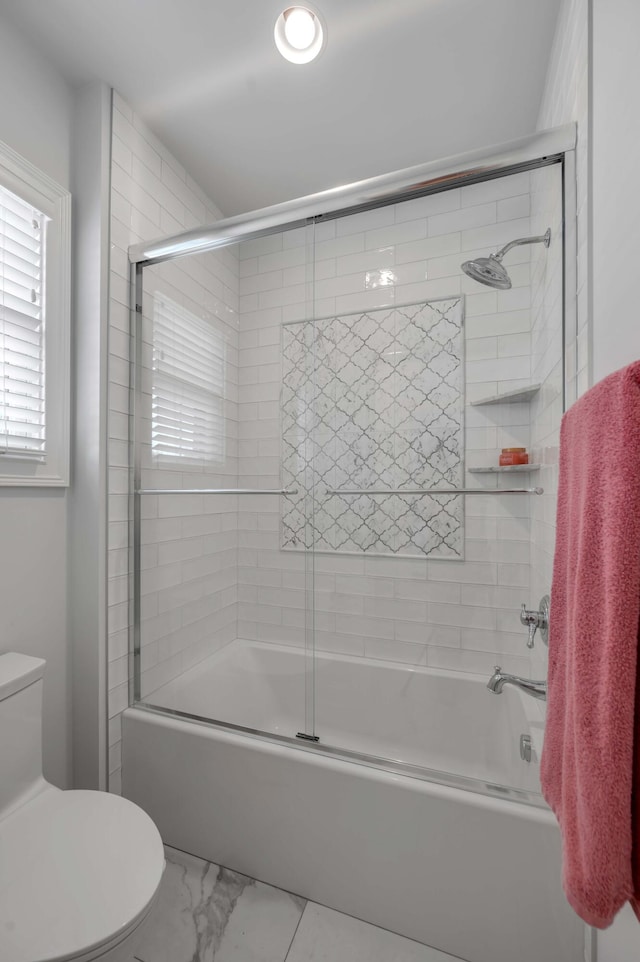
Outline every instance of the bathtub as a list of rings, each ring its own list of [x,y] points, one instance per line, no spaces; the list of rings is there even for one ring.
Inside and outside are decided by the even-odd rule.
[[[152,815],[166,843],[473,962],[583,962],[583,926],[567,906],[561,890],[559,833],[538,792],[537,757],[542,721],[539,703],[509,687],[499,697],[486,690],[486,677],[318,652],[315,661],[315,727],[318,744],[296,738],[305,728],[305,684],[309,684],[309,661],[300,649],[238,640],[149,696],[145,703],[126,710],[123,720],[123,793]],[[520,734],[532,735],[533,753],[529,763],[520,758]]]

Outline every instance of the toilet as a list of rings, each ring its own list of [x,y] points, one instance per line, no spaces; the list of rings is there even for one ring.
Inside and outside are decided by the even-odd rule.
[[[103,792],[79,790],[61,791],[47,782],[42,776],[42,695],[45,660],[15,653],[0,654],[0,961],[9,962],[131,962],[143,924],[157,895],[165,865],[162,841],[153,821],[138,807],[124,798]]]

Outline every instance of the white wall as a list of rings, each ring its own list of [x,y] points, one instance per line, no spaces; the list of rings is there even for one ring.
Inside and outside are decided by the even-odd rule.
[[[637,105],[640,92],[640,4],[635,0],[592,0],[592,186],[593,242],[591,273],[593,313],[593,373],[595,381],[640,357],[640,326],[637,309],[637,257],[640,246],[640,131],[637,118]],[[640,956],[640,926],[630,909],[626,907],[610,929],[598,934],[598,962],[636,962]]]
[[[104,84],[86,84],[76,92],[72,167],[73,179],[74,331],[72,341],[72,483],[68,498],[69,543],[68,608],[72,687],[74,787],[96,789],[106,787],[106,498],[107,323],[108,293],[111,90]]]
[[[592,189],[593,195],[593,266],[592,270],[594,381],[640,357],[640,330],[636,300],[638,253],[640,246],[640,137],[637,106],[640,93],[640,4],[635,0],[593,0],[593,79]]]
[[[597,933],[596,939],[597,949],[597,956],[595,962],[636,962],[640,956],[640,924],[630,907],[625,907],[619,914],[610,929]]]
[[[0,103],[0,138],[67,189],[70,185],[71,125],[73,105],[70,88],[39,50],[30,45],[12,25],[2,18],[0,22],[0,75],[3,93]]]
[[[67,542],[66,491],[4,489],[0,494],[0,608],[2,612],[1,650],[16,650],[46,658],[48,663],[44,699],[44,766],[46,778],[65,788],[71,781],[71,717],[67,628]],[[36,49],[32,47],[4,20],[0,20],[0,136],[3,141],[66,188],[70,188],[70,168],[72,97],[69,87]]]

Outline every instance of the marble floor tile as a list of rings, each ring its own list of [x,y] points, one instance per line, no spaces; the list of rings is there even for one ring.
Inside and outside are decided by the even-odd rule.
[[[136,952],[138,962],[283,962],[306,904],[303,899],[189,855],[166,848],[167,865],[157,902],[152,910]]]
[[[285,962],[460,962],[454,957],[414,941],[316,904],[308,902]]]

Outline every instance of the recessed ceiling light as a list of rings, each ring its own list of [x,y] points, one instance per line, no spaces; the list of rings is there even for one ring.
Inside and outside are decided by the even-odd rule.
[[[318,15],[308,7],[300,6],[286,8],[277,19],[274,32],[275,42],[281,55],[291,62],[300,64],[309,62],[319,55],[324,44],[324,30]]]

